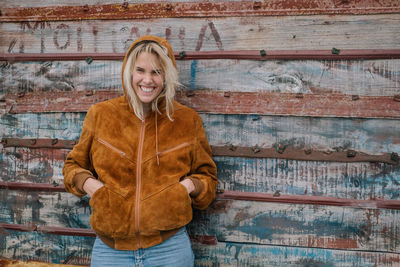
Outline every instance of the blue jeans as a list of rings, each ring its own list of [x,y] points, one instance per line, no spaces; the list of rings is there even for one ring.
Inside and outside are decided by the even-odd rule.
[[[134,251],[118,250],[111,248],[106,245],[97,237],[92,250],[91,267],[116,266],[126,267],[130,266],[141,267],[166,266],[175,267],[177,266],[182,267],[192,267],[194,264],[194,255],[191,247],[190,240],[185,227],[183,227],[174,235],[162,243],[158,245],[151,247]]]

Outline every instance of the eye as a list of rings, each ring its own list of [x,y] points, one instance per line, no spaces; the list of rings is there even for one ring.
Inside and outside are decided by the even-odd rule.
[[[139,67],[137,67],[136,70],[136,72],[143,73],[144,71],[144,69]]]
[[[153,70],[152,73],[153,75],[157,75],[157,76],[161,75],[161,70],[156,69],[158,70]]]

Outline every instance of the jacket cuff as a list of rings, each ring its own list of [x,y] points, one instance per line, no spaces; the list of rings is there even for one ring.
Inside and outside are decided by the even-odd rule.
[[[200,182],[202,181],[196,178],[190,177],[188,178],[193,182],[195,189],[195,190],[190,193],[190,196],[195,198],[196,197],[203,191],[204,186],[202,182]]]
[[[75,186],[81,194],[85,194],[87,193],[83,190],[83,186],[87,179],[89,178],[93,178],[93,176],[86,172],[80,172],[73,177],[73,181]]]

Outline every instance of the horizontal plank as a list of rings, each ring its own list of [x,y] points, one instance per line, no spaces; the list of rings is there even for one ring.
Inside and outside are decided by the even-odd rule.
[[[277,193],[291,195],[334,197],[336,198],[365,200],[376,199],[387,199],[396,200],[400,199],[400,193],[398,189],[400,182],[400,168],[385,164],[355,163],[333,163],[331,162],[299,161],[279,159],[254,159],[223,157],[214,157],[218,170],[219,188],[225,190],[231,190],[245,192],[256,192],[273,194]]]
[[[399,94],[398,87],[400,79],[400,60],[395,60],[313,61],[308,60],[300,61],[261,61],[239,60],[190,60],[177,62],[181,83],[186,87],[192,89],[206,88],[218,91],[245,92],[269,92],[319,94],[338,94],[368,96],[394,96]],[[3,93],[15,94],[25,92],[60,91],[98,91],[109,90],[122,92],[121,81],[121,61],[94,60],[90,65],[86,61],[24,62],[4,63],[0,71],[0,85],[3,89]]]
[[[179,2],[157,3],[133,3],[113,4],[68,6],[29,7],[19,8],[2,8],[2,15],[0,18],[0,22],[17,21],[55,21],[78,20],[135,19],[140,19],[170,17],[222,17],[231,16],[235,17],[242,16],[300,15],[321,14],[358,14],[391,13],[400,12],[400,5],[392,1],[388,0],[377,3],[365,0],[361,1],[350,0],[345,2],[325,1],[317,2],[306,0],[287,1],[277,0],[266,2],[256,1],[231,1],[207,2],[199,4],[198,2]]]
[[[0,23],[0,33],[5,41],[0,43],[0,53],[74,53],[78,52],[101,53],[124,53],[132,42],[138,37],[147,34],[162,36],[169,40],[175,51],[260,50],[300,50],[307,49],[330,50],[334,48],[343,50],[348,49],[400,49],[400,14],[385,14],[360,16],[352,15],[329,15],[253,17],[197,18],[164,18],[148,20],[127,20],[40,22]]]
[[[273,194],[249,192],[231,191],[226,191],[222,189],[219,189],[216,196],[216,200],[244,200],[262,202],[301,204],[320,205],[333,206],[352,207],[374,209],[391,209],[400,210],[400,201],[394,200],[388,200],[374,199],[366,200],[350,199],[321,196],[293,195],[285,195],[280,193],[279,189]],[[66,192],[64,185],[55,184],[33,183],[6,182],[0,181],[0,189],[17,190],[25,190],[30,192],[34,191],[47,192]]]
[[[373,154],[386,153],[390,151],[400,153],[400,123],[396,120],[372,119],[317,118],[309,117],[308,118],[296,117],[272,116],[246,115],[225,115],[201,114],[209,141],[211,145],[222,145],[245,146],[253,147],[257,144],[260,148],[265,147],[277,147],[278,145],[289,146],[306,149],[310,148],[313,150],[330,152],[351,149],[369,154]]]
[[[400,194],[398,187],[400,180],[400,170],[399,165],[393,165],[374,163],[347,163],[312,161],[302,161],[272,158],[268,159],[214,156],[218,171],[219,189],[246,192],[256,192],[272,194],[278,191],[282,194],[331,197],[348,199],[369,200],[393,200],[400,199]],[[68,150],[13,148],[5,148],[0,155],[0,181],[7,183],[20,183],[37,184],[43,186],[42,190],[59,191],[64,190],[59,186],[63,184],[62,168]]]
[[[372,155],[378,155],[382,153],[395,153],[400,154],[400,125],[398,120],[369,119],[324,118],[244,115],[200,114],[203,120],[209,143],[214,146],[232,145],[238,147],[252,147],[269,148],[281,145],[304,149],[312,149],[312,151],[324,151],[328,153],[336,151],[346,151],[350,149]],[[74,140],[79,138],[85,113],[7,114],[0,116],[0,136],[4,137],[43,138]]]
[[[356,250],[362,251],[391,252],[397,253],[400,251],[398,223],[400,222],[400,210],[380,210],[343,207],[291,204],[283,204],[233,200],[219,200],[213,202],[210,208],[205,211],[197,211],[189,228],[189,234],[213,235],[217,237],[218,242],[246,243],[319,248]]]
[[[361,60],[384,59],[400,59],[400,49],[348,49],[344,50],[333,48],[330,50],[254,50],[230,51],[187,51],[175,52],[174,56],[176,60],[200,60],[223,59],[250,60],[257,60],[261,61],[266,60]],[[94,60],[123,60],[125,53],[45,53],[18,53],[20,54],[0,53],[0,61],[9,61],[13,62],[30,61],[61,61],[84,60],[89,64]]]
[[[223,267],[236,266],[263,266],[267,267],[284,266],[292,267],[305,266],[359,266],[368,267],[383,266],[389,267],[396,266],[400,261],[400,255],[396,253],[364,252],[360,251],[323,249],[298,247],[281,246],[261,245],[226,242],[218,242],[217,246],[209,246],[198,243],[192,243],[192,248],[195,255],[195,266],[219,266]]]
[[[329,250],[325,249],[278,246],[259,245],[249,244],[241,244],[225,242],[220,242],[214,246],[205,245],[197,242],[192,242],[192,246],[195,256],[195,266],[212,266],[217,265],[222,267],[235,266],[300,266],[317,265],[333,266],[337,265],[344,266],[359,266],[372,267],[377,266],[390,267],[395,266],[400,260],[400,255],[393,253],[366,252],[342,250]],[[83,258],[81,252],[74,252],[69,259],[67,263],[76,264],[89,264],[91,258]],[[16,254],[12,259],[21,258],[22,246],[15,247]],[[19,237],[25,241],[29,238],[26,235]],[[56,262],[64,262],[58,258]],[[3,259],[0,263],[5,262],[9,263]]]
[[[44,1],[28,0],[20,3],[16,3],[12,0],[3,0],[4,4],[8,7],[12,8],[25,7],[45,7],[49,6],[49,1]],[[56,2],[50,1],[51,5],[50,6],[73,6],[82,5],[82,1],[78,0],[61,0]],[[121,4],[121,5],[127,0],[102,0],[101,3],[104,4]],[[95,5],[99,4],[98,0],[85,0],[85,4],[91,5]],[[147,3],[159,3],[166,0],[159,1],[161,0],[143,0],[140,2]],[[188,0],[174,0],[174,2],[188,2]],[[190,2],[201,2],[205,0],[203,0],[190,0]],[[241,0],[232,0],[235,1],[243,1]]]
[[[399,252],[400,246],[398,242],[399,234],[396,226],[400,220],[400,210],[377,209],[301,204],[271,203],[240,200],[221,199],[213,202],[210,208],[205,211],[196,211],[189,229],[190,236],[216,236],[219,242],[232,242],[277,245],[339,249],[348,249],[364,251]],[[87,200],[80,200],[65,193],[50,193],[36,194],[32,192],[23,194],[19,191],[1,191],[2,198],[8,206],[2,208],[1,221],[10,224],[22,224],[29,223],[40,224],[45,231],[56,233],[57,227],[88,228],[90,211]],[[65,197],[76,200],[67,202],[60,200]],[[59,199],[59,194],[67,194]],[[69,231],[64,231],[58,233],[65,234]]]
[[[285,145],[277,145],[276,147],[266,148],[261,148],[257,145],[253,147],[238,147],[231,145],[227,145],[223,146],[211,146],[213,156],[243,157],[250,158],[275,158],[295,160],[320,161],[347,162],[378,162],[392,164],[400,164],[399,155],[395,152],[376,155],[371,155],[349,149],[344,151],[333,151],[329,152],[325,151],[312,151],[311,149],[307,149],[292,147]],[[79,140],[40,139],[40,138],[31,139],[17,138],[2,138],[0,143],[5,147],[18,147],[35,148],[72,149]]]
[[[2,230],[3,234],[0,240],[0,244],[2,248],[1,257],[15,260],[48,262],[50,263],[80,265],[90,265],[91,250],[95,239],[91,237],[68,236],[56,235],[34,232],[24,232],[8,230]]]
[[[362,118],[400,118],[400,97],[370,96],[330,95],[276,93],[262,92],[255,93],[249,92],[224,92],[203,90],[178,92],[176,96],[177,101],[192,108],[201,113],[226,114],[247,114],[314,117],[339,117]],[[74,92],[43,92],[18,94],[6,94],[5,98],[6,104],[6,111],[13,114],[17,113],[72,112],[86,112],[91,105],[122,95],[121,93],[113,91],[76,91]]]

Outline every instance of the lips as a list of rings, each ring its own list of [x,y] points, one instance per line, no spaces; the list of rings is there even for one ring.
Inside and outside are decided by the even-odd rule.
[[[141,91],[145,92],[146,93],[150,93],[154,91],[155,89],[155,87],[140,86]]]

